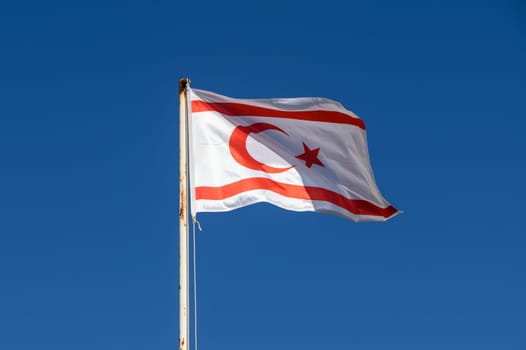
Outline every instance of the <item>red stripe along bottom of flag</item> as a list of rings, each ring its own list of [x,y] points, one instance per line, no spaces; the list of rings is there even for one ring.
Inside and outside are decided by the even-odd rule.
[[[365,200],[350,199],[336,192],[328,190],[324,188],[307,186],[295,185],[275,181],[265,178],[248,178],[219,187],[201,186],[195,188],[195,200],[222,200],[247,191],[256,190],[267,190],[289,198],[317,201],[326,201],[344,209],[355,215],[381,216],[387,219],[399,211],[391,205],[385,208],[379,207],[372,203]]]
[[[300,120],[332,123],[353,125],[365,130],[365,124],[362,119],[354,117],[350,115],[336,111],[320,110],[292,111],[288,111],[255,106],[246,104],[225,102],[208,102],[197,100],[192,101],[192,113],[211,111],[215,111],[224,115],[235,117],[236,116],[250,116],[265,117],[282,118]]]

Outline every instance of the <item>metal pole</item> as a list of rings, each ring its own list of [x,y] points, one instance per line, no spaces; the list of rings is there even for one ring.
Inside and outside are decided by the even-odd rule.
[[[179,81],[180,125],[179,129],[180,137],[180,163],[179,167],[180,173],[179,185],[180,191],[179,222],[180,247],[179,260],[180,277],[179,294],[179,350],[188,350],[189,346],[189,247],[188,204],[188,152],[187,147],[188,141],[187,120],[188,116],[187,103],[187,92],[189,88],[190,82],[189,78],[184,78]]]

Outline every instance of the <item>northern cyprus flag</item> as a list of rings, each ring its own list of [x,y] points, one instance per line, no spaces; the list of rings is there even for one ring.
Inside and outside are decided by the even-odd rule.
[[[201,90],[190,89],[191,107],[189,112],[190,173],[191,207],[192,215],[198,212],[217,212],[228,211],[259,202],[267,202],[286,209],[297,211],[311,211],[334,214],[356,221],[385,221],[399,212],[383,198],[375,182],[369,159],[364,121],[352,112],[347,110],[338,102],[323,98],[236,99]]]

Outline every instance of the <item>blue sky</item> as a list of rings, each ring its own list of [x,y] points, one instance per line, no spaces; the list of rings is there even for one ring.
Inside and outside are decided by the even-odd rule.
[[[524,208],[525,186],[526,7],[522,1],[279,1],[251,2],[21,1],[0,4],[0,349],[175,349],[178,342],[178,79],[188,75],[194,87],[240,98],[319,96],[338,100],[363,118],[367,124],[369,147],[376,179],[385,198],[406,212],[386,223],[357,224],[335,216],[289,212],[262,203],[225,214],[200,214],[203,231],[198,233],[199,349],[507,349],[526,349],[526,272]]]

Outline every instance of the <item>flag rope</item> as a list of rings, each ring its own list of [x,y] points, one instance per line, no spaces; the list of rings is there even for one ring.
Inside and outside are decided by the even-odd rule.
[[[192,218],[193,224],[192,235],[193,243],[192,241],[193,249],[193,282],[194,310],[194,350],[198,350],[197,316],[197,280],[196,273],[197,275],[196,242],[196,224],[201,232],[201,228],[198,222],[195,218]]]

